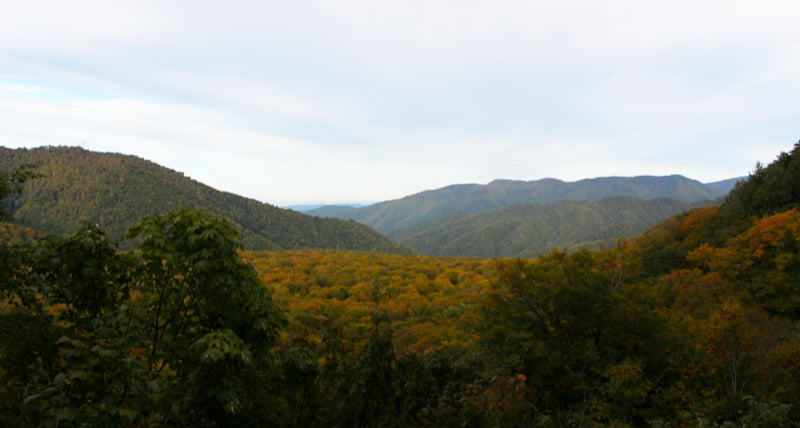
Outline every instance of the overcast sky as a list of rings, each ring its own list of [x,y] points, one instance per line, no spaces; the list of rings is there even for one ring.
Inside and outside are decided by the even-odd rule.
[[[680,174],[707,182],[748,174],[756,162],[770,163],[780,151],[789,151],[800,136],[800,12],[796,1],[619,0],[593,1],[434,1],[173,1],[71,1],[4,0],[0,9],[0,145],[11,147],[66,145],[140,156],[181,172],[211,186],[278,205],[306,203],[376,202],[457,183],[485,183],[497,178],[528,180],[552,177],[570,181],[589,177]]]

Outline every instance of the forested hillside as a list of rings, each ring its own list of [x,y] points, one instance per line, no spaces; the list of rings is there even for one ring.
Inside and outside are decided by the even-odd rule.
[[[394,231],[388,236],[426,255],[443,256],[503,257],[535,257],[556,248],[568,249],[581,247],[598,248],[603,245],[613,246],[619,238],[631,238],[668,217],[687,210],[698,205],[669,199],[644,200],[630,197],[610,197],[589,201],[564,200],[550,204],[518,204],[488,212],[469,215],[458,212]]]
[[[123,253],[93,224],[85,224],[70,237],[53,236],[0,250],[0,424],[6,426],[330,426],[665,427],[787,427],[800,425],[800,222],[800,143],[768,166],[757,166],[746,182],[738,183],[722,205],[701,207],[670,218],[641,235],[605,250],[555,251],[535,259],[448,258],[327,250],[236,253],[236,230],[225,221],[201,210],[180,209],[140,220],[127,234],[136,248]]]
[[[381,233],[388,234],[398,229],[433,219],[452,212],[476,213],[489,211],[517,204],[548,204],[567,199],[587,201],[614,196],[629,196],[641,199],[651,199],[666,198],[687,202],[711,200],[723,194],[696,181],[677,175],[662,177],[647,176],[631,177],[607,177],[569,182],[553,179],[546,179],[531,181],[497,180],[485,185],[473,184],[452,185],[441,189],[426,191],[399,199],[380,203],[338,214],[345,218],[353,219],[368,225]],[[309,214],[317,213],[312,209]]]
[[[5,205],[17,224],[48,233],[69,234],[83,221],[97,224],[116,240],[140,218],[146,215],[163,213],[180,206],[206,209],[229,220],[240,233],[244,248],[262,250],[309,248],[334,248],[389,252],[407,252],[409,251],[355,221],[316,218],[211,188],[174,171],[137,157],[118,154],[92,152],[75,147],[52,147],[14,150],[0,147],[0,170],[10,170],[23,164],[35,164],[41,177],[27,182],[21,193],[7,198]]]

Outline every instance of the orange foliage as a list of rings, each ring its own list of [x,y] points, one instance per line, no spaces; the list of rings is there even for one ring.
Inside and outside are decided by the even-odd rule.
[[[448,258],[326,250],[300,250],[276,252],[243,252],[242,257],[257,270],[259,277],[273,292],[273,299],[286,313],[291,322],[283,336],[285,340],[312,342],[304,338],[331,336],[325,329],[338,330],[347,346],[361,346],[365,342],[372,317],[376,314],[383,314],[390,320],[394,334],[395,348],[398,353],[432,350],[444,347],[470,347],[475,341],[475,326],[478,321],[475,302],[489,287],[487,273],[492,271],[490,259]]]
[[[798,274],[800,267],[800,212],[793,209],[788,211],[764,217],[755,221],[748,230],[728,240],[724,247],[719,248],[706,244],[699,245],[687,255],[687,259],[706,272],[716,273],[733,284],[735,289],[746,291],[750,296],[765,307],[787,312],[800,305],[800,278]]]
[[[712,229],[709,224],[719,217],[720,215],[718,206],[706,206],[697,209],[691,212],[684,217],[680,227],[681,232],[685,235],[685,242],[691,244],[696,244],[702,241],[702,235]]]

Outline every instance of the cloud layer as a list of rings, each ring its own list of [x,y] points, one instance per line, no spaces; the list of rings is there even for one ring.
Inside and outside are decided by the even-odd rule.
[[[757,160],[767,162],[798,139],[800,88],[800,33],[791,1],[677,1],[660,4],[631,1],[536,1],[276,2],[212,1],[62,2],[12,1],[0,17],[0,140],[5,146],[82,145],[91,149],[135,154],[181,171],[213,186],[277,204],[311,202],[378,201],[459,182],[487,182],[495,178],[530,179],[553,177],[570,180],[605,175],[680,174],[707,181],[746,174]]]

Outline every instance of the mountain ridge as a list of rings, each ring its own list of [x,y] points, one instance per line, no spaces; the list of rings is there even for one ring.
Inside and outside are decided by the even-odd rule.
[[[0,149],[0,168],[10,168],[28,163],[39,163],[44,177],[27,183],[23,193],[5,201],[9,211],[16,216],[20,225],[51,233],[71,233],[82,220],[98,223],[116,240],[141,216],[160,213],[180,205],[196,208],[201,207],[228,219],[239,231],[245,248],[256,250],[319,248],[395,252],[417,251],[428,255],[494,257],[533,257],[554,247],[597,246],[639,233],[670,215],[715,199],[719,202],[724,190],[733,187],[739,178],[707,184],[680,175],[590,178],[569,182],[553,178],[526,181],[522,180],[496,179],[484,184],[454,184],[367,206],[328,205],[302,213],[214,189],[178,172],[135,156],[93,152],[77,147],[46,147],[35,149]],[[608,218],[609,204],[620,219]]]
[[[246,249],[268,250],[312,248],[343,249],[406,253],[411,251],[395,243],[366,226],[353,221],[330,218],[324,219],[281,208],[249,198],[218,190],[189,178],[182,173],[132,155],[94,152],[78,147],[45,147],[30,149],[11,149],[0,146],[0,168],[11,169],[23,164],[36,164],[42,177],[26,182],[21,194],[8,198],[5,203],[9,211],[15,218],[15,223],[44,232],[60,234],[71,233],[84,221],[99,224],[113,239],[119,239],[126,230],[143,216],[163,213],[175,207],[204,208],[214,214],[228,219],[241,234],[241,241]]]
[[[352,219],[364,223],[387,236],[398,229],[435,218],[450,212],[460,211],[470,214],[488,211],[517,204],[530,203],[546,204],[568,199],[589,201],[605,197],[620,196],[630,196],[645,200],[667,198],[685,202],[693,202],[716,199],[724,194],[698,181],[679,175],[659,176],[643,175],[632,177],[622,177],[618,176],[591,178],[569,182],[553,178],[526,181],[520,180],[496,179],[486,184],[457,184],[420,192],[398,199],[386,201],[360,208],[334,213],[340,218]],[[328,213],[312,210],[306,213],[314,215]]]

